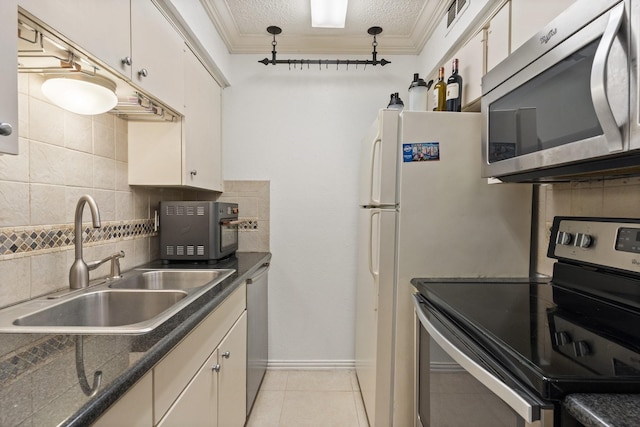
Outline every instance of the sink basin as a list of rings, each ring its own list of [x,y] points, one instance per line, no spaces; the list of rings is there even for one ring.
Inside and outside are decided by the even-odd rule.
[[[46,326],[50,327],[65,326],[110,327],[128,325],[143,322],[152,318],[166,310],[187,296],[187,292],[179,291],[165,291],[159,292],[103,290],[77,296],[55,305],[16,319],[13,323],[18,326]]]
[[[157,270],[145,269],[137,269],[125,273],[123,278],[77,290],[68,290],[28,301],[0,310],[0,333],[77,334],[138,334],[150,332],[186,307],[192,302],[233,274],[235,269],[206,269],[194,270],[162,269]]]
[[[115,282],[109,286],[114,289],[138,289],[161,290],[187,290],[204,286],[213,281],[220,281],[232,274],[236,270],[230,269],[219,269],[217,270],[157,270],[149,271]]]

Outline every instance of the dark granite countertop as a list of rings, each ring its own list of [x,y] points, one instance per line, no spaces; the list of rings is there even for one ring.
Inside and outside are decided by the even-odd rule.
[[[66,335],[0,334],[0,414],[0,426],[38,427],[51,425],[84,426],[92,423],[165,355],[250,275],[272,258],[269,253],[245,252],[213,265],[203,264],[174,264],[164,265],[158,261],[140,267],[165,269],[180,268],[234,268],[236,272],[151,332],[141,335],[92,335],[76,336]],[[95,396],[89,397],[82,390],[76,368],[76,349],[80,340],[82,345],[84,367],[89,384],[93,382],[93,373],[98,370],[102,371],[102,382]]]
[[[578,421],[588,427],[635,427],[640,426],[640,394],[572,394],[565,397],[563,405],[571,415]]]

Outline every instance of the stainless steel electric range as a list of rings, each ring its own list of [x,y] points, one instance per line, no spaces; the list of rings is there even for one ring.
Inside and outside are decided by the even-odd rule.
[[[555,217],[547,256],[557,259],[551,279],[416,279],[412,281],[418,292],[414,297],[417,317],[420,321],[417,372],[418,426],[570,426],[579,425],[562,410],[560,402],[567,394],[579,392],[616,393],[640,393],[640,220],[596,218]]]

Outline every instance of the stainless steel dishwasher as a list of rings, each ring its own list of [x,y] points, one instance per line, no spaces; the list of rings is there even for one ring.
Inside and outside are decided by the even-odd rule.
[[[268,271],[270,264],[267,262],[262,265],[251,277],[246,280],[247,288],[247,356],[247,415],[250,413],[262,381],[266,371],[268,356]]]

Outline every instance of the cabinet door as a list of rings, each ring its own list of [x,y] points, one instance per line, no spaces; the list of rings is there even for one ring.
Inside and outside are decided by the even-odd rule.
[[[184,111],[184,43],[181,37],[162,13],[150,0],[131,0],[131,22],[132,82],[180,113]]]
[[[486,35],[486,45],[487,53],[486,60],[487,72],[509,55],[510,51],[509,45],[510,39],[510,3],[506,3],[500,10],[491,20]]]
[[[185,105],[183,154],[184,164],[182,172],[183,185],[218,191],[222,191],[221,132],[221,89],[217,83],[191,51],[187,48],[185,62]]]
[[[152,375],[149,373],[144,376],[92,425],[95,427],[127,426],[132,427],[150,427],[153,425],[152,414]]]
[[[0,153],[18,154],[18,100],[17,77],[17,4],[15,0],[3,0],[0,4],[0,46],[0,80],[0,121]]]
[[[128,79],[131,77],[131,67],[122,61],[130,55],[130,0],[57,0],[53,1],[31,0],[20,0],[18,4],[40,21],[73,44],[122,75]]]
[[[544,26],[552,20],[576,0],[511,0],[511,51],[513,52]]]
[[[462,98],[462,107],[464,108],[477,101],[481,95],[481,80],[484,68],[484,36],[483,31],[480,31],[459,50],[454,58],[459,58],[459,74],[463,77]],[[452,72],[452,58],[445,67],[445,82]]]
[[[246,346],[247,328],[246,313],[245,311],[218,347],[218,357],[220,368],[218,375],[218,425],[226,427],[243,427],[246,420]]]
[[[199,427],[214,427],[218,425],[217,420],[217,411],[218,389],[216,374],[215,369],[219,369],[218,362],[218,351],[214,351],[204,364],[161,421],[157,425],[160,427],[186,427],[190,426]]]

